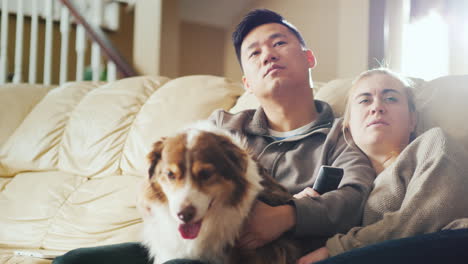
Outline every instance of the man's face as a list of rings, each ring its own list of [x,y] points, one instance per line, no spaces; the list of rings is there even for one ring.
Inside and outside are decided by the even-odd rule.
[[[247,34],[241,46],[241,61],[244,72],[243,82],[246,89],[255,94],[258,99],[265,99],[278,97],[294,94],[294,89],[309,89],[308,76],[308,68],[314,65],[308,62],[308,52],[303,49],[297,37],[284,26],[277,23],[269,23],[257,27]],[[313,56],[309,61],[314,61]],[[309,53],[310,57],[313,54]]]

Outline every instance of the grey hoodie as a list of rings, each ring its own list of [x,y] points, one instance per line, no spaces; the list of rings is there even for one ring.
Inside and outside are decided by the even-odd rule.
[[[375,177],[375,172],[366,156],[357,148],[349,145],[345,142],[342,132],[342,120],[334,117],[332,109],[327,103],[315,100],[318,116],[311,128],[303,134],[277,141],[269,135],[266,116],[262,108],[255,110],[247,110],[234,114],[219,110],[215,111],[210,118],[217,126],[239,134],[246,138],[249,147],[256,158],[267,171],[293,194],[300,192],[306,187],[312,187],[321,165],[340,167],[344,169],[343,178],[337,190],[326,193],[319,197],[296,199],[291,202],[296,207],[296,224],[293,232],[296,237],[326,237],[348,231],[351,227],[360,225],[363,208]]]

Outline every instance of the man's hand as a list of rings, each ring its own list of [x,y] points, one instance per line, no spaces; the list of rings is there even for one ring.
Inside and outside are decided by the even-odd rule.
[[[296,263],[297,264],[311,264],[328,258],[329,257],[329,253],[327,248],[326,247],[322,247],[300,258]]]
[[[316,197],[320,196],[320,194],[314,190],[314,189],[310,187],[306,187],[305,189],[298,193],[293,196],[294,198],[299,199],[306,197]]]
[[[238,246],[249,249],[254,249],[264,245],[276,239],[295,225],[296,219],[294,206],[289,205],[285,205],[273,207],[259,201],[256,201],[238,242]]]

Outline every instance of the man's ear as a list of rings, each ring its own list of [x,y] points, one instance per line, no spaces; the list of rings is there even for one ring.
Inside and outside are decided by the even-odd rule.
[[[243,84],[246,91],[250,93],[253,93],[252,88],[251,88],[247,79],[244,75],[242,78],[242,80]]]
[[[317,62],[316,63],[316,59],[312,51],[308,49],[304,52],[306,52],[307,59],[308,59],[309,66],[310,68],[314,68],[315,67]]]

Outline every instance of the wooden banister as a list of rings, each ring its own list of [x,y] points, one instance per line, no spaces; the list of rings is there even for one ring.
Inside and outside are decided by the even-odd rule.
[[[60,0],[64,6],[65,6],[69,9],[70,13],[75,19],[77,23],[81,24],[84,28],[87,34],[92,40],[98,44],[108,59],[112,61],[116,65],[117,69],[122,75],[124,77],[130,77],[138,75],[131,65],[124,58],[107,37],[101,28],[91,24],[87,21],[75,5],[74,6],[73,0]]]

